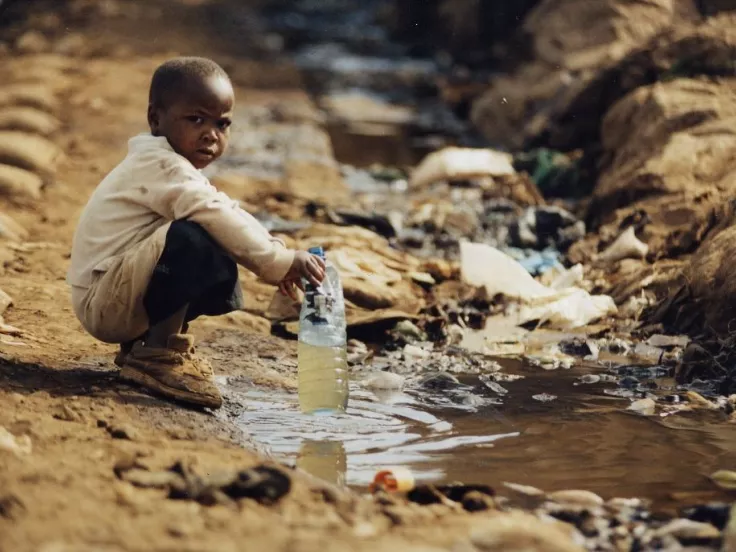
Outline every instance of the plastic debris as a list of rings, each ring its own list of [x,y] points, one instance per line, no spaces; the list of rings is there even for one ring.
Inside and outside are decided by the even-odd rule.
[[[382,371],[369,375],[361,384],[367,389],[392,390],[400,390],[403,386],[405,378],[401,375],[386,371]]]
[[[499,250],[488,245],[464,242],[461,246],[461,275],[466,283],[485,288],[488,297],[499,295],[518,300],[519,305],[509,305],[506,315],[512,319],[516,325],[521,325],[533,320],[538,320],[540,325],[547,324],[556,329],[570,329],[583,326],[617,312],[613,299],[605,295],[592,296],[586,291],[580,288],[553,289],[543,285],[534,279],[521,265]]]
[[[381,489],[390,492],[407,492],[413,490],[415,486],[415,479],[411,471],[405,467],[398,466],[383,469],[377,472],[370,487],[371,493]]]
[[[672,336],[656,334],[651,336],[646,342],[647,345],[654,347],[666,348],[669,347],[686,347],[690,342],[690,338],[687,336]]]
[[[543,393],[541,394],[533,395],[532,398],[533,399],[540,402],[551,402],[557,399],[557,396],[551,394]]]
[[[650,398],[646,398],[634,401],[627,409],[641,415],[648,416],[654,415],[655,411],[656,404],[654,400]]]
[[[412,173],[409,182],[411,187],[423,187],[438,181],[447,180],[461,180],[486,176],[512,175],[516,172],[512,164],[512,155],[488,149],[477,149],[449,147],[428,155]]]
[[[645,258],[649,250],[648,245],[644,243],[636,237],[634,227],[632,226],[625,231],[603,252],[598,257],[599,260],[606,262],[615,262],[623,259],[630,258],[641,259]]]

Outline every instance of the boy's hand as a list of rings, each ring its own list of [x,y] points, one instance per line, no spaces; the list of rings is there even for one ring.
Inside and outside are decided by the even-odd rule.
[[[319,287],[325,276],[325,264],[322,258],[304,251],[298,251],[295,255],[294,260],[289,270],[284,278],[279,285],[279,289],[282,294],[287,295],[293,299],[298,300],[296,295],[295,286],[303,290],[300,278],[304,278],[314,285]]]

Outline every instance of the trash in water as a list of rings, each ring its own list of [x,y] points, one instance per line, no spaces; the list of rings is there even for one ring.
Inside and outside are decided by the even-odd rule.
[[[403,387],[405,378],[400,375],[385,371],[381,371],[370,375],[362,381],[362,386],[367,389],[392,390],[399,390]]]
[[[647,339],[646,344],[650,346],[659,348],[680,347],[686,347],[690,342],[690,338],[687,336],[673,336],[656,334],[651,336]]]
[[[646,398],[634,401],[627,409],[642,415],[647,416],[652,416],[655,412],[656,404],[654,400],[650,398]]]
[[[540,402],[549,402],[553,401],[557,399],[557,396],[551,394],[544,393],[540,394],[537,394],[532,396],[533,399]]]

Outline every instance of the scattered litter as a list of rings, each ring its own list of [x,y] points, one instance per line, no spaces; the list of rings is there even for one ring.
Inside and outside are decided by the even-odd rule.
[[[461,246],[461,270],[463,281],[472,285],[484,287],[489,298],[499,295],[519,301],[518,305],[508,305],[506,314],[515,324],[520,325],[535,320],[541,325],[546,324],[558,329],[570,329],[582,326],[618,312],[613,299],[604,295],[592,296],[583,289],[572,287],[562,290],[551,289],[538,282],[517,262],[497,249],[487,245],[464,242]]]
[[[646,416],[652,416],[655,412],[656,404],[654,400],[650,398],[645,398],[632,402],[631,405],[626,409],[632,411],[638,414]]]
[[[649,249],[648,245],[644,243],[636,237],[634,227],[630,226],[627,230],[622,233],[607,249],[598,256],[598,260],[611,263],[628,258],[642,259],[646,257]]]
[[[694,407],[709,410],[720,410],[719,406],[707,399],[700,394],[696,392],[691,390],[686,392],[685,395],[687,399]]]
[[[361,383],[367,389],[394,390],[399,390],[403,387],[405,378],[400,375],[385,371],[381,371],[370,375]]]
[[[370,492],[375,492],[380,489],[389,492],[408,492],[415,488],[415,479],[410,469],[402,466],[386,468],[377,472],[370,487]]]
[[[404,347],[403,351],[405,358],[410,359],[421,359],[430,357],[431,355],[430,351],[427,350],[415,345],[409,344]]]
[[[574,383],[574,385],[589,384],[596,384],[601,382],[601,377],[598,375],[591,374],[587,374],[580,377],[578,381]]]
[[[548,247],[552,247],[561,251],[567,251],[571,245],[583,238],[586,231],[584,222],[579,220],[573,215],[560,207],[550,206],[528,207],[524,212],[511,226],[510,230],[511,242],[513,246],[538,250]]]
[[[686,347],[690,342],[690,338],[687,336],[672,336],[657,334],[651,336],[646,342],[647,345],[654,347],[664,348],[671,347]]]
[[[551,394],[543,393],[541,394],[533,395],[532,398],[537,401],[542,402],[551,402],[557,399],[557,396]]]

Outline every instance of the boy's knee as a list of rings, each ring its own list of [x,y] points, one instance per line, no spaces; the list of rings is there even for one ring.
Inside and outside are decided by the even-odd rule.
[[[172,222],[169,229],[167,238],[183,246],[192,253],[213,249],[221,249],[215,241],[203,227],[197,223],[187,220],[177,220]]]

